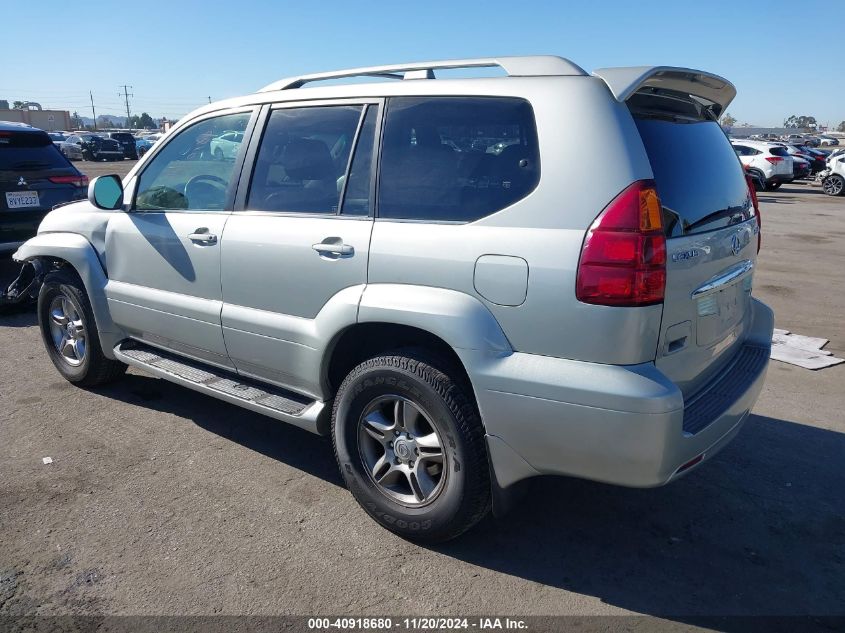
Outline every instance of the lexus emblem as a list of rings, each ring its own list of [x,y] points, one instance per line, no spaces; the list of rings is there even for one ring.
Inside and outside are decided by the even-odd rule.
[[[740,240],[738,234],[734,233],[731,239],[731,249],[734,256],[738,255],[742,248]]]
[[[17,185],[20,186],[27,186],[27,182],[23,176],[20,176]]]

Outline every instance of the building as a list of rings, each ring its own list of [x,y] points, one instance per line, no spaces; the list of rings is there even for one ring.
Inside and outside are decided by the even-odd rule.
[[[8,103],[6,103],[7,109],[0,109],[0,121],[7,121],[25,123],[47,131],[64,130],[70,130],[72,126],[70,114],[68,111],[56,110],[45,110],[41,108],[40,104],[31,102],[24,104],[26,109],[8,109]]]

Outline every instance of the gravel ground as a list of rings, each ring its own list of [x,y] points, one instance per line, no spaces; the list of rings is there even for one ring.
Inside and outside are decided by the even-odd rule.
[[[522,504],[504,520],[488,520],[456,542],[425,548],[403,541],[377,526],[359,509],[339,479],[329,441],[131,370],[124,380],[106,388],[82,391],[61,380],[44,353],[32,311],[0,318],[0,614],[483,614],[648,614],[686,623],[694,615],[765,614],[845,614],[845,365],[815,372],[773,362],[762,397],[741,435],[715,459],[667,488],[632,490],[561,478],[536,481]],[[845,198],[831,199],[812,186],[789,186],[761,196],[765,234],[754,293],[775,308],[778,326],[803,334],[831,338],[828,350],[845,357],[845,291]],[[91,175],[130,168],[124,164],[77,164]]]

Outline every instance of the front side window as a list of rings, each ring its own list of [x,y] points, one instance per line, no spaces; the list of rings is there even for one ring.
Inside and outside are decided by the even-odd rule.
[[[539,150],[533,111],[528,101],[516,98],[424,97],[390,98],[383,135],[378,212],[380,218],[470,222],[499,211],[528,195],[539,182]]]
[[[337,214],[348,166],[350,153],[364,106],[351,106],[323,106],[279,109],[272,111],[262,138],[247,200],[247,208],[253,210],[301,213],[316,213]]]
[[[212,141],[228,131],[237,130],[243,131],[248,125],[251,113],[246,112],[205,119],[182,130],[163,147],[147,166],[141,175],[138,184],[135,205],[136,210],[225,210],[228,189],[232,183],[235,167],[234,159],[242,148],[237,148],[234,153],[225,155],[228,160],[221,160],[212,149]]]

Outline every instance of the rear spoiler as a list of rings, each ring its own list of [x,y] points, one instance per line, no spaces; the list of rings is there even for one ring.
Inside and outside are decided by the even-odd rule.
[[[617,100],[624,103],[633,95],[644,88],[663,89],[686,94],[706,100],[714,104],[711,109],[717,117],[723,113],[736,95],[736,87],[723,77],[703,71],[685,68],[662,66],[642,66],[640,67],[621,67],[597,69],[592,74],[605,82]]]

